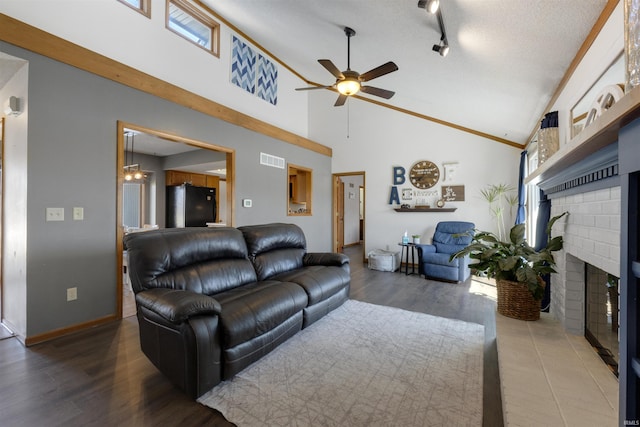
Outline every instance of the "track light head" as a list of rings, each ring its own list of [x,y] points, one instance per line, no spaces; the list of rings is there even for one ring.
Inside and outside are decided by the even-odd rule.
[[[449,48],[448,44],[444,44],[438,45],[439,44],[434,44],[432,50],[439,53],[441,55],[439,56],[446,57],[449,52]]]
[[[428,0],[425,8],[427,11],[428,12],[432,14],[435,14],[439,7],[439,0]]]
[[[439,0],[419,0],[418,3],[418,7],[420,8],[424,8],[428,13],[435,14],[437,11],[439,7]]]

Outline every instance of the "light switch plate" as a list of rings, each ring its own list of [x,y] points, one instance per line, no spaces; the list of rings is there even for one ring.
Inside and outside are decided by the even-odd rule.
[[[247,208],[251,208],[252,206],[252,200],[250,199],[242,199],[243,207]]]
[[[46,221],[64,221],[64,208],[46,208]]]

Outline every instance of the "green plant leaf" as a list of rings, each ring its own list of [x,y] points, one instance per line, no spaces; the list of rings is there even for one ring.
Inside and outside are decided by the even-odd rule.
[[[516,266],[520,260],[520,257],[515,256],[512,256],[498,260],[498,266],[503,270],[513,270]]]
[[[563,248],[563,240],[562,236],[557,236],[551,239],[550,239],[546,247],[547,251],[555,251],[559,250]]]
[[[556,221],[569,213],[567,212],[565,212],[561,214],[554,217],[550,219],[546,229],[546,234],[550,236],[552,228]]]
[[[511,242],[515,245],[520,245],[524,242],[525,230],[525,225],[524,223],[522,224],[518,224],[511,228],[510,234],[510,238]]]

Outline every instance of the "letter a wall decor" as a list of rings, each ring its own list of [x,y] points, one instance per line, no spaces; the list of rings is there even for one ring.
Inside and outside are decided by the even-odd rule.
[[[277,103],[277,69],[276,65],[264,56],[258,53],[247,44],[236,36],[232,36],[231,80],[231,83],[245,90],[274,105]]]

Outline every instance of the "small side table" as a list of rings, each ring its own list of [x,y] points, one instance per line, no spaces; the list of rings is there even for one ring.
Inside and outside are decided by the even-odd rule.
[[[414,243],[398,243],[401,247],[401,263],[404,262],[405,264],[405,275],[415,274],[415,252],[416,248]],[[409,254],[411,254],[411,273],[409,273]]]

